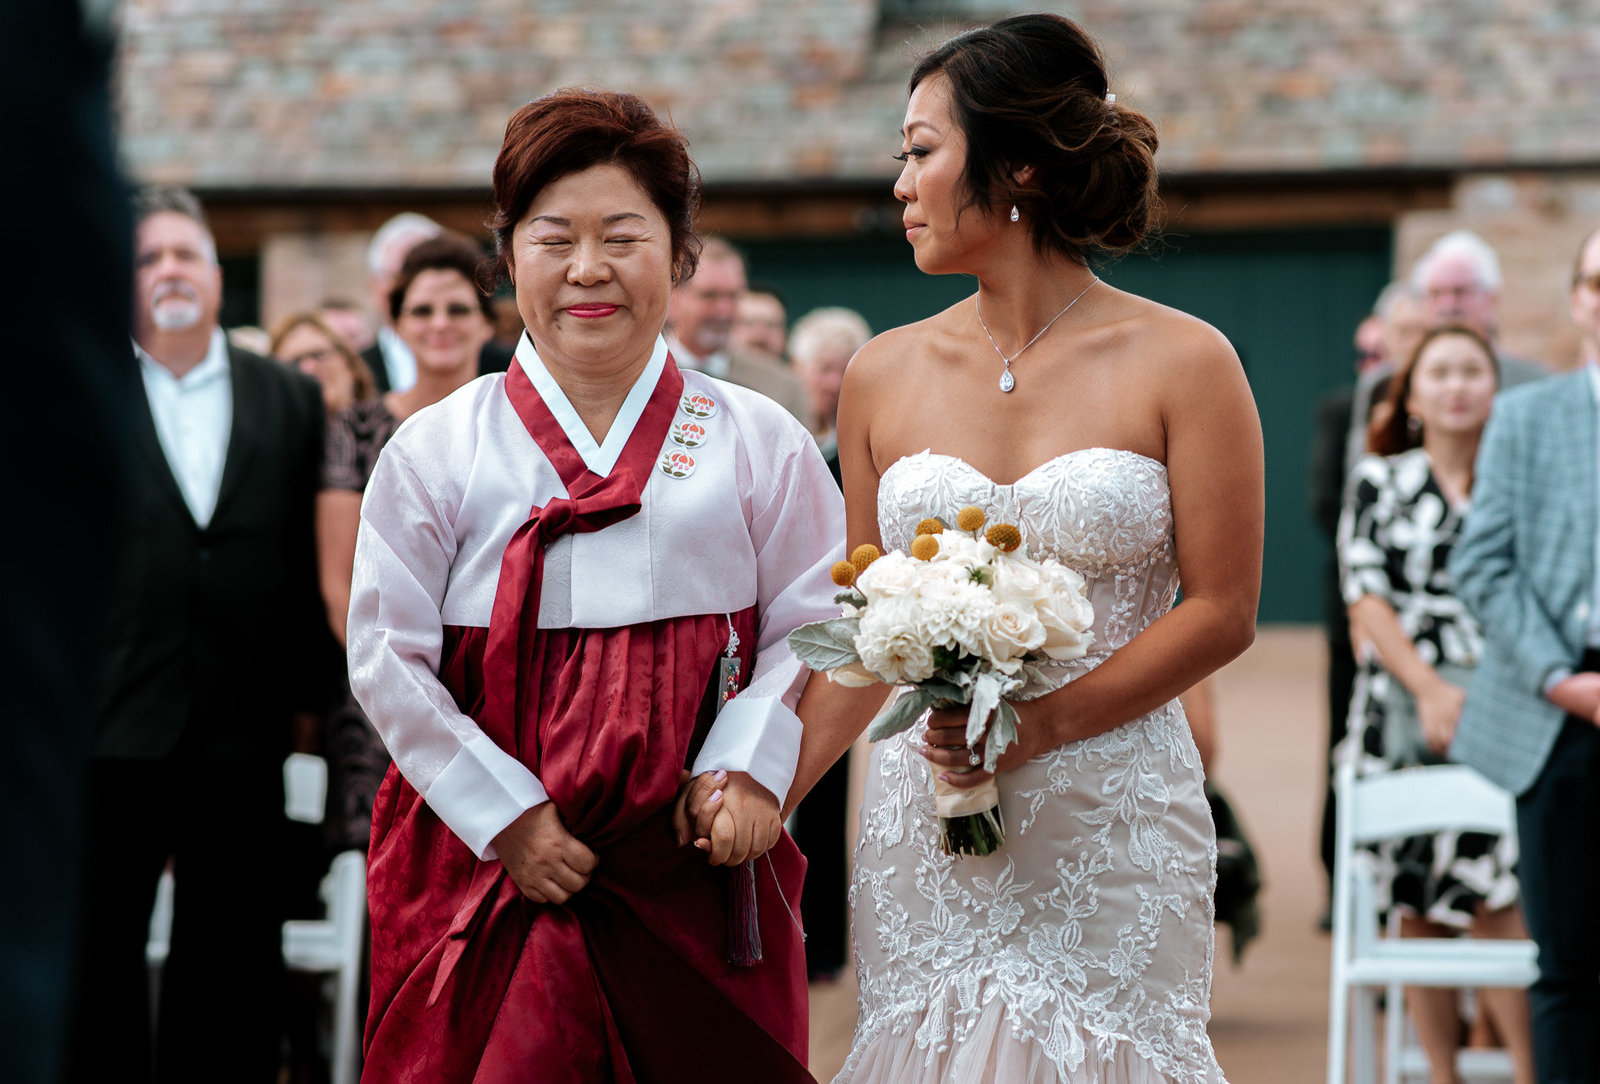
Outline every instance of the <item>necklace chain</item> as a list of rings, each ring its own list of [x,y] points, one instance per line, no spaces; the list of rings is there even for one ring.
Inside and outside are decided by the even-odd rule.
[[[992,335],[982,317],[977,295],[974,295],[975,311],[980,324],[996,352],[1002,359],[1004,370],[1000,383],[1001,389],[1009,393],[1016,384],[1010,370],[1011,363],[1036,342],[1063,316],[1100,281],[1097,276],[1092,276],[1092,280],[1088,286],[1071,300],[1031,339],[1020,349],[1009,357],[1005,356]]]

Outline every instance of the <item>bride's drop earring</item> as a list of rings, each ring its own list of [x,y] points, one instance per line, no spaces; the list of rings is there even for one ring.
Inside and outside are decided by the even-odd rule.
[[[1010,221],[1014,223],[1018,222],[1020,219],[1020,215],[1018,207],[1014,204],[1010,211]]]

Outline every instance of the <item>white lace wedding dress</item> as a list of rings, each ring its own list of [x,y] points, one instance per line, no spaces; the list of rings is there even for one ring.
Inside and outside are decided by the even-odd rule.
[[[1097,737],[1060,747],[1000,776],[1006,844],[990,856],[950,858],[939,850],[930,767],[916,751],[919,726],[873,748],[850,892],[860,992],[853,1050],[834,1084],[1030,1084],[1034,1082],[1222,1082],[1208,1037],[1216,847],[1199,759],[1180,706],[1176,702]],[[979,505],[995,520],[1018,524],[1028,553],[1057,558],[1086,576],[1095,610],[1095,639],[1085,660],[1049,667],[1049,684],[1021,694],[1035,697],[1092,668],[1171,607],[1177,590],[1170,498],[1164,465],[1128,450],[1086,449],[1053,459],[1009,486],[996,483],[962,460],[926,452],[900,460],[883,473],[879,491],[879,525],[885,547],[907,549],[918,521],[934,514],[953,522],[960,507]]]

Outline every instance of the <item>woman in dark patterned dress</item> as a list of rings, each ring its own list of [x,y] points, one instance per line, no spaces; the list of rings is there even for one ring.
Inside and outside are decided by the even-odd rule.
[[[1469,328],[1447,327],[1429,332],[1393,379],[1385,405],[1375,414],[1368,444],[1349,481],[1338,541],[1344,595],[1361,664],[1351,701],[1349,733],[1341,755],[1355,757],[1359,772],[1383,771],[1443,761],[1464,701],[1463,680],[1481,652],[1481,630],[1455,593],[1447,564],[1468,507],[1475,456],[1498,382],[1498,367],[1490,344]],[[1465,932],[1481,937],[1526,937],[1517,897],[1515,836],[1448,831],[1380,845],[1376,851],[1379,904],[1398,909],[1403,936],[1436,937]],[[1455,1054],[1462,1032],[1455,990],[1412,987],[1405,996],[1436,1082],[1455,1082]],[[1522,990],[1482,990],[1481,1001],[1514,1059],[1518,1083],[1534,1081],[1527,1001]]]
[[[388,301],[396,331],[417,358],[417,381],[411,388],[357,403],[329,419],[321,488],[316,505],[319,574],[330,625],[342,647],[345,639],[361,499],[380,451],[405,419],[442,399],[478,376],[479,351],[493,333],[493,309],[474,278],[484,255],[469,237],[448,233],[417,244],[406,257]],[[367,849],[373,800],[390,761],[385,748],[355,700],[347,695],[343,707],[332,714],[325,729],[325,755],[329,765],[329,792],[325,823],[329,846],[335,850]]]

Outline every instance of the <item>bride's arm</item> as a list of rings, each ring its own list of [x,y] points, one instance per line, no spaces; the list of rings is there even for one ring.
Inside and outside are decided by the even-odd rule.
[[[1202,326],[1161,344],[1177,360],[1146,387],[1129,387],[1129,394],[1149,394],[1160,407],[1166,434],[1166,460],[1173,510],[1175,546],[1184,600],[1092,671],[1036,701],[1015,704],[1020,716],[1019,741],[999,760],[998,770],[1010,769],[1061,744],[1093,737],[1160,707],[1238,655],[1253,642],[1260,587],[1264,514],[1262,437],[1253,398],[1236,355],[1219,332]],[[963,736],[954,725],[929,734],[930,760],[940,768],[965,768],[969,762]],[[959,785],[975,785],[988,777],[980,771],[950,776]]]
[[[847,368],[842,385],[837,430],[847,518],[846,554],[865,542],[881,547],[876,508],[879,473],[871,452],[870,423],[883,393],[881,380],[874,379],[874,341],[862,349]],[[883,704],[889,690],[881,685],[849,689],[818,673],[811,674],[797,709],[803,727],[801,748],[795,776],[783,811],[786,817],[830,766],[850,748]]]

